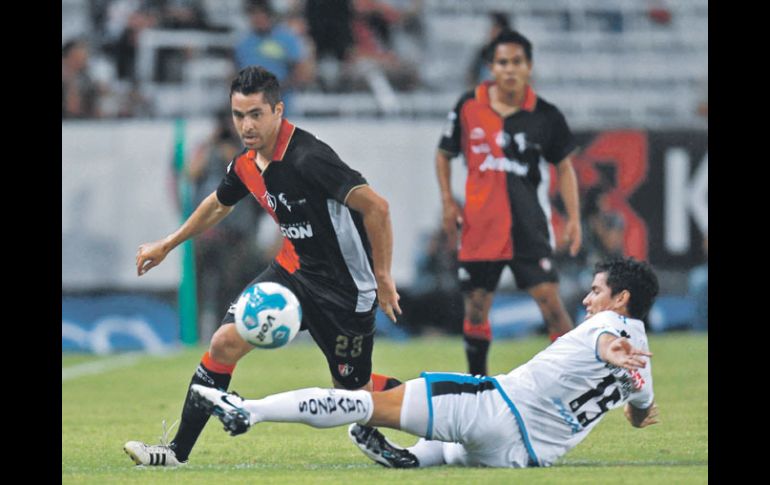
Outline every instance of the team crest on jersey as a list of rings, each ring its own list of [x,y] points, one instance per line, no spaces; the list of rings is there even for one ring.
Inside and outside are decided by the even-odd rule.
[[[346,377],[350,375],[354,371],[354,367],[349,365],[350,364],[344,363],[346,364],[338,364],[338,370],[339,374],[343,377]]]
[[[485,133],[483,129],[479,127],[474,127],[471,131],[469,136],[471,140],[479,140],[484,138],[485,137]]]
[[[517,146],[519,153],[523,153],[526,149],[527,145],[526,137],[526,133],[519,133],[515,134],[513,139]]]
[[[528,141],[526,133],[522,132],[514,135],[513,139],[518,149],[518,152],[522,154],[528,149],[532,149],[534,150],[541,151],[541,146],[536,143]]]
[[[275,196],[274,196],[267,191],[266,191],[264,195],[261,197],[267,204],[274,213],[275,211],[277,206],[276,204],[276,200]]]
[[[511,141],[511,136],[507,133],[503,131],[499,131],[495,137],[495,141],[500,148],[503,149],[509,145]]]

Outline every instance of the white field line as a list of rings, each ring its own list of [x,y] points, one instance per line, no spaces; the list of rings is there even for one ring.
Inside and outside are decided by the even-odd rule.
[[[126,367],[136,364],[142,357],[148,356],[159,357],[171,356],[175,352],[171,352],[162,355],[154,354],[148,354],[144,352],[131,352],[114,357],[75,365],[62,368],[62,382],[87,375],[95,375],[102,374],[115,369]]]

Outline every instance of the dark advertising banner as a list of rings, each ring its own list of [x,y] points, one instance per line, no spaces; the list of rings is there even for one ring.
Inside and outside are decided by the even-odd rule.
[[[624,254],[647,260],[660,268],[687,269],[704,262],[703,243],[708,231],[708,137],[705,131],[677,131],[612,130],[597,132],[577,132],[576,137],[580,148],[574,160],[580,191],[585,232],[592,231],[592,216],[600,214],[608,227],[607,234],[587,235],[596,239],[603,238],[612,245],[612,230],[616,231],[617,244],[622,246]],[[554,220],[558,232],[563,219],[557,215]],[[555,176],[550,193],[556,194]]]

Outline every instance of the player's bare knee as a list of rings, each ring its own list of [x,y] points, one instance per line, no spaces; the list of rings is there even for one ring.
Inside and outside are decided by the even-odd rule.
[[[226,364],[230,364],[234,363],[251,350],[251,346],[240,337],[235,329],[234,324],[227,324],[220,327],[213,335],[210,343],[209,354],[216,361]]]
[[[488,307],[487,300],[488,300],[487,293],[482,290],[475,290],[466,296],[466,318],[470,320],[472,324],[479,324],[484,322],[487,318]]]

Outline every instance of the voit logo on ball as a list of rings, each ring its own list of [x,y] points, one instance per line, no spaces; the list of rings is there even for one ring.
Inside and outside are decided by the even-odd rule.
[[[278,348],[287,344],[299,333],[301,322],[301,308],[299,302],[293,292],[284,286],[274,282],[259,282],[246,289],[239,298],[236,304],[234,312],[236,329],[241,337],[249,343],[260,348]]]

